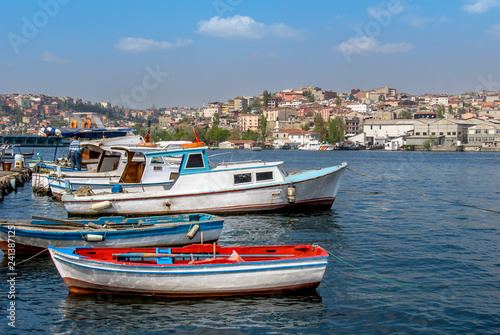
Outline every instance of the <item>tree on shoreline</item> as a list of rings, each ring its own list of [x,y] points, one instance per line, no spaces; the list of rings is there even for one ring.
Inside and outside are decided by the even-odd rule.
[[[264,114],[262,114],[261,119],[261,123],[260,127],[262,138],[262,140],[264,143],[267,130],[267,119]]]
[[[322,117],[321,114],[318,114],[315,119],[314,121],[314,125],[313,132],[315,132],[319,134],[319,137],[320,141],[324,141],[327,137],[328,135],[328,131],[326,123]]]
[[[327,124],[328,124],[328,136],[326,140],[331,143],[343,142],[344,140],[344,136],[346,128],[346,125],[344,121],[341,117],[337,116],[334,118],[329,120]]]

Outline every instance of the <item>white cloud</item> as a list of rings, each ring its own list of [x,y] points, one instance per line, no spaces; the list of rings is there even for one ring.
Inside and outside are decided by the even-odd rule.
[[[396,16],[400,14],[408,8],[404,0],[401,1],[397,0],[393,0],[391,1],[386,1],[382,2],[375,6],[368,7],[367,12],[371,17],[376,19],[383,24],[385,21],[385,25],[389,24],[391,19]]]
[[[350,39],[347,42],[343,42],[336,46],[337,51],[345,53],[367,53],[369,52],[390,54],[407,52],[415,47],[412,44],[404,42],[398,43],[394,43],[380,44],[376,38],[364,36],[359,38],[355,37]]]
[[[487,32],[495,38],[500,39],[500,23],[493,25]]]
[[[491,9],[491,8],[500,6],[500,0],[468,0],[469,4],[466,4],[462,7],[464,11],[471,13],[483,13]]]
[[[156,41],[152,39],[137,38],[131,37],[127,37],[119,40],[115,47],[120,50],[128,52],[145,52],[164,49],[173,49],[191,44],[192,40],[179,38],[173,43],[165,41]]]
[[[65,65],[69,63],[69,60],[67,59],[60,58],[54,55],[50,52],[43,52],[41,56],[41,60],[47,63],[54,63],[62,65]]]
[[[261,39],[267,36],[273,36],[289,38],[298,38],[302,35],[300,31],[283,23],[277,23],[270,25],[255,21],[255,20],[247,16],[242,16],[237,15],[227,18],[221,18],[217,16],[213,17],[209,21],[203,20],[198,22],[198,33],[224,38],[232,38],[257,39]]]

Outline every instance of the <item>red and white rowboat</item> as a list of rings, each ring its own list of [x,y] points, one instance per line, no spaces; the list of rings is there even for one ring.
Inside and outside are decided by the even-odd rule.
[[[59,248],[49,247],[50,254],[60,274],[72,293],[81,294],[103,293],[153,295],[172,297],[200,297],[281,293],[291,291],[315,289],[320,285],[327,265],[328,253],[320,246],[304,245],[237,247],[224,247],[208,244],[196,244],[182,247],[164,249],[152,248]]]

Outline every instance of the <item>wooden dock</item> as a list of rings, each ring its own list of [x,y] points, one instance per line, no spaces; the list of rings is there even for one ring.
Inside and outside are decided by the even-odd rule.
[[[25,183],[30,181],[32,172],[30,168],[12,168],[8,171],[0,170],[0,201],[3,201],[3,197],[11,192],[16,190],[19,187],[23,186]]]

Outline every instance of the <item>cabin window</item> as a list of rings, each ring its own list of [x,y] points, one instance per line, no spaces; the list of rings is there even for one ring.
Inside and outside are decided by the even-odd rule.
[[[154,164],[162,164],[164,163],[162,157],[158,156],[159,157],[152,157],[151,159],[151,163]]]
[[[198,154],[190,154],[188,157],[187,163],[186,164],[186,168],[204,168],[204,164],[202,154],[200,153],[196,153]]]
[[[420,135],[420,132],[416,132],[415,136],[416,134],[417,136]]]
[[[251,173],[247,173],[243,174],[238,174],[234,175],[234,184],[249,183],[252,181],[251,178]]]
[[[269,172],[260,172],[256,173],[256,181],[260,181],[271,180],[273,179],[273,172],[271,171],[267,171]]]

